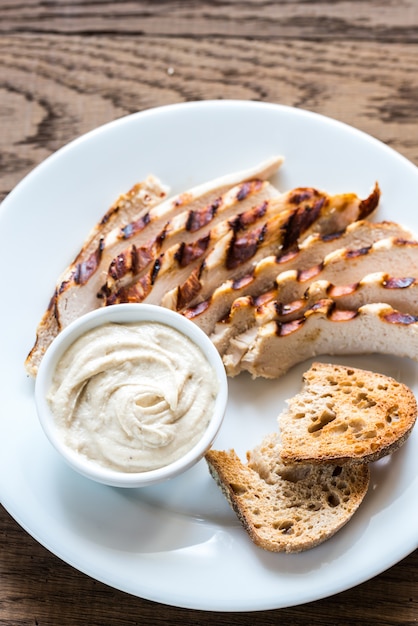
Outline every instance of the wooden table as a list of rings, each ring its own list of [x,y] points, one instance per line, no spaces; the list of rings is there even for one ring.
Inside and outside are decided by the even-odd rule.
[[[204,99],[232,98],[277,102],[315,111],[339,119],[370,133],[418,164],[418,3],[414,0],[394,2],[356,1],[267,2],[263,0],[126,2],[52,0],[48,3],[32,0],[23,3],[0,0],[0,199],[4,197],[36,164],[73,138],[108,121],[139,110],[170,103]],[[1,508],[0,593],[0,625],[65,625],[204,624],[308,624],[410,625],[418,622],[418,551],[369,582],[331,598],[289,609],[242,614],[208,613],[168,607],[126,595],[86,577],[52,555],[21,529],[5,510]]]

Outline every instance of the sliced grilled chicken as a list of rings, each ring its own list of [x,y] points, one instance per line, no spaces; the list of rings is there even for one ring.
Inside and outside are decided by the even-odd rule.
[[[344,309],[356,309],[366,304],[383,302],[404,313],[409,313],[413,315],[418,315],[418,278],[411,276],[394,276],[385,272],[375,272],[367,275],[359,281],[344,285],[337,285],[325,280],[319,280],[312,283],[305,292],[300,300],[296,300],[287,304],[274,300],[260,306],[256,312],[255,321],[257,325],[265,322],[270,310],[273,314],[271,318],[283,322],[299,318],[319,300],[330,299],[334,301],[337,308]],[[418,266],[414,268],[418,277]]]
[[[213,333],[211,339],[224,359],[229,365],[229,371],[233,371],[254,342],[260,327],[272,321],[284,324],[289,324],[293,321],[301,319],[309,310],[314,310],[318,303],[328,300],[333,301],[337,309],[354,311],[367,304],[378,303],[384,303],[405,314],[418,315],[418,279],[411,277],[394,277],[382,272],[378,272],[367,275],[358,283],[336,286],[326,280],[320,280],[311,284],[301,300],[294,301],[286,305],[273,297],[259,306],[247,305],[243,297],[241,309],[236,307],[234,317],[234,326],[241,329],[237,333],[227,332],[219,325],[218,332]]]
[[[48,346],[60,330],[82,314],[103,305],[96,294],[105,280],[109,264],[115,256],[127,246],[127,241],[144,241],[163,228],[170,216],[174,215],[186,207],[192,212],[216,200],[218,196],[234,185],[255,178],[264,180],[273,175],[283,162],[283,157],[272,157],[253,168],[226,175],[210,182],[199,185],[187,192],[180,194],[162,202],[167,190],[153,177],[148,177],[145,182],[137,185],[129,192],[123,195],[105,215],[88,238],[81,251],[74,261],[61,276],[47,310],[38,326],[36,341],[26,360],[25,366],[30,375],[36,376],[38,366]],[[160,209],[153,208],[161,201]]]
[[[126,193],[122,194],[94,227],[86,239],[82,249],[74,260],[72,266],[78,263],[86,263],[92,253],[96,254],[98,246],[103,238],[114,229],[129,223],[133,220],[138,220],[148,212],[150,208],[163,201],[167,197],[168,189],[160,180],[150,174],[144,181],[136,184]],[[80,267],[79,272],[84,271]]]
[[[366,275],[372,272],[389,272],[395,276],[418,275],[418,241],[394,237],[390,237],[376,242],[374,244],[357,249],[343,248],[330,253],[320,264],[306,270],[291,270],[279,274],[276,280],[278,298],[284,304],[303,298],[304,292],[316,280],[327,280],[338,286],[358,282]]]
[[[339,249],[327,255],[321,263],[307,270],[291,270],[280,273],[276,279],[276,287],[255,299],[241,298],[234,302],[229,315],[223,322],[217,324],[211,338],[220,353],[225,354],[231,350],[238,354],[237,344],[242,351],[250,340],[251,334],[249,330],[263,315],[276,317],[281,313],[288,321],[292,313],[295,318],[308,307],[306,291],[311,286],[310,303],[315,300],[314,292],[319,290],[316,300],[332,295],[322,292],[325,284],[332,283],[333,294],[347,290],[353,291],[364,276],[376,271],[385,272],[389,266],[393,276],[406,277],[414,274],[418,277],[418,241],[412,241],[391,237],[376,242],[372,245],[355,250],[347,248]],[[246,331],[245,339],[240,335]]]
[[[208,299],[192,307],[187,307],[180,312],[192,320],[209,335],[215,332],[215,326],[222,324],[224,333],[229,325],[233,332],[235,323],[231,319],[231,311],[236,300],[238,308],[242,308],[243,303],[238,301],[243,296],[246,300],[250,295],[249,304],[253,299],[256,306],[265,299],[264,293],[274,289],[276,279],[278,274],[283,271],[297,268],[306,269],[321,263],[326,255],[333,251],[343,247],[360,248],[366,247],[381,239],[395,236],[407,239],[412,238],[412,234],[399,224],[392,222],[386,222],[374,223],[367,220],[361,220],[351,224],[343,231],[330,236],[312,235],[306,238],[296,250],[278,257],[274,256],[268,256],[257,263],[250,273],[237,280],[227,280],[214,290]],[[245,329],[240,328],[240,332]]]
[[[195,210],[186,210],[174,216],[157,236],[140,246],[133,242],[113,259],[108,270],[106,282],[100,290],[100,294],[105,298],[109,298],[120,289],[128,286],[139,279],[159,256],[170,247],[179,243],[187,244],[207,236],[216,225],[223,221],[234,218],[237,214],[242,213],[257,205],[261,206],[264,201],[280,196],[279,191],[267,181],[257,180],[243,182],[233,187],[209,204]]]
[[[417,360],[418,356],[418,317],[413,315],[400,312],[385,303],[368,304],[354,310],[342,310],[336,308],[334,301],[326,299],[318,302],[299,319],[288,323],[272,321],[258,328],[256,336],[240,361],[224,363],[228,373],[231,377],[242,371],[247,371],[254,377],[277,378],[283,375],[293,366],[309,358],[324,355],[368,354],[375,353],[406,357]]]
[[[377,185],[367,200],[361,200],[354,194],[342,194],[331,197],[326,193],[311,189],[299,189],[291,192],[294,208],[280,214],[260,227],[244,233],[232,232],[229,238],[219,243],[201,265],[194,270],[187,281],[174,287],[164,298],[162,302],[163,306],[179,311],[185,308],[193,307],[204,301],[227,279],[238,280],[253,270],[256,263],[266,256],[282,254],[298,245],[300,240],[313,233],[327,234],[340,231],[346,228],[350,222],[367,218],[376,208],[381,194]]]
[[[205,235],[188,243],[184,241],[170,247],[162,253],[147,271],[135,281],[125,287],[122,287],[114,293],[106,296],[105,304],[109,305],[122,302],[147,302],[160,305],[170,287],[188,279],[192,272],[202,266],[206,258],[211,255],[218,246],[223,248],[238,233],[249,233],[263,229],[266,223],[273,223],[288,212],[283,210],[283,198],[272,198],[269,200],[265,200],[230,219],[225,220],[219,223]]]
[[[111,231],[100,244],[97,254],[97,262],[90,267],[88,273],[79,281],[77,275],[71,280],[62,283],[58,291],[56,306],[56,315],[60,329],[81,315],[104,304],[96,295],[106,281],[108,268],[113,259],[126,248],[129,243],[139,247],[147,242],[152,240],[165,230],[169,221],[177,214],[187,208],[192,212],[215,201],[219,196],[232,186],[250,179],[256,178],[263,179],[272,175],[282,163],[282,157],[274,157],[254,168],[225,176],[198,186],[189,191],[168,199],[152,208],[138,219]]]
[[[80,251],[73,261],[60,277],[47,309],[38,325],[35,343],[25,362],[25,367],[30,375],[35,376],[40,362],[48,346],[61,329],[57,316],[57,300],[61,291],[68,285],[74,284],[81,285],[87,282],[89,277],[95,270],[100,260],[102,252],[102,243],[112,230],[134,219],[139,220],[154,206],[165,198],[167,194],[167,189],[159,180],[152,176],[148,176],[144,181],[135,185],[126,193],[121,195],[89,233]]]

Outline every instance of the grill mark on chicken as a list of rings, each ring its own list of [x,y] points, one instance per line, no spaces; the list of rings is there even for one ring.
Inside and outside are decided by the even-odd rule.
[[[182,242],[178,250],[175,254],[174,257],[180,267],[185,267],[189,265],[194,261],[202,257],[203,254],[207,251],[210,241],[210,234],[189,244]]]
[[[173,206],[177,208],[181,207],[190,203],[193,198],[192,194],[189,192],[184,192],[180,194],[172,201]]]
[[[196,317],[200,316],[201,315],[209,308],[210,304],[210,300],[205,300],[207,301],[203,301],[194,307],[183,311],[183,315],[188,318],[192,320]]]
[[[267,224],[263,224],[262,226],[241,236],[235,234],[228,247],[225,266],[229,270],[235,269],[253,257],[256,253],[258,249],[263,243],[267,230]],[[182,306],[180,302],[180,307]]]
[[[90,277],[96,270],[99,263],[102,257],[103,247],[103,238],[101,238],[98,246],[95,251],[91,253],[89,257],[85,261],[77,263],[76,267],[74,272],[73,279],[76,284],[81,285],[86,284]]]
[[[323,207],[325,206],[326,200],[323,196],[314,201],[311,205],[301,207],[291,214],[287,223],[283,227],[283,250],[285,251],[292,247],[296,243],[300,236],[301,232],[303,232],[317,220]]]
[[[340,310],[336,308],[335,301],[333,305],[328,313],[328,317],[330,320],[335,322],[348,321],[355,318],[358,314],[358,310]]]
[[[393,311],[395,312],[385,313],[381,316],[387,323],[394,324],[400,324],[407,325],[414,324],[418,322],[418,316],[399,312],[400,311]]]
[[[294,245],[291,250],[281,251],[276,255],[275,260],[276,264],[285,264],[290,261],[298,257],[300,250],[298,245]],[[328,237],[318,233],[315,235],[323,241],[323,242],[328,241]]]
[[[324,263],[322,260],[321,262],[311,267],[304,269],[300,269],[296,270],[297,276],[297,280],[302,283],[306,282],[314,278],[320,274],[324,267]]]
[[[188,212],[188,215],[185,227],[186,230],[190,232],[194,232],[200,229],[204,226],[212,221],[216,214],[219,207],[222,203],[222,199],[218,198],[212,203],[205,207],[199,211],[192,210]]]
[[[265,201],[260,204],[248,210],[242,212],[232,218],[229,222],[232,230],[236,233],[243,230],[248,228],[261,218],[266,215],[269,206],[269,202]]]
[[[158,258],[154,263],[151,272],[150,277],[151,283],[152,285],[155,281],[157,277],[161,267],[161,258]],[[139,282],[138,280],[138,284],[141,284],[140,280]]]
[[[416,284],[417,279],[413,277],[405,277],[399,278],[391,277],[386,275],[382,284],[384,288],[389,289],[405,289],[415,284]]]
[[[378,184],[376,183],[372,192],[369,196],[361,201],[359,207],[359,215],[358,219],[361,220],[366,219],[375,208],[379,202],[380,198],[380,189]]]
[[[250,192],[250,185],[247,183],[249,182],[245,182],[237,193],[237,199],[240,201],[246,198]]]
[[[120,229],[122,239],[128,239],[132,237],[137,233],[141,231],[150,223],[151,218],[149,211],[143,216],[138,219],[138,220],[131,222],[125,226]]]
[[[244,288],[253,281],[253,274],[251,273],[246,275],[245,275],[232,280],[232,289],[237,290]]]
[[[363,248],[352,250],[348,250],[346,253],[346,257],[347,259],[354,258],[362,256],[366,256],[370,251],[371,246],[368,246]]]
[[[191,300],[199,291],[200,287],[200,282],[198,273],[193,272],[190,276],[188,280],[183,284],[178,287],[178,298],[179,302],[187,302]]]
[[[294,189],[291,194],[289,198],[289,202],[295,205],[299,205],[306,202],[314,203],[315,201],[322,198],[321,193],[317,189],[310,187],[300,187]]]
[[[325,289],[326,293],[331,299],[343,297],[348,295],[352,295],[355,291],[359,289],[361,282],[357,282],[352,284],[346,285],[335,285],[328,282]],[[307,298],[310,291],[309,287],[305,293],[305,298]],[[311,287],[315,288],[314,287],[316,283],[313,283]]]
[[[287,323],[276,322],[276,336],[285,336],[294,332],[307,321],[303,318],[300,318]]]
[[[110,263],[108,271],[108,277],[114,281],[119,280],[129,272],[137,273],[149,265],[155,258],[160,251],[166,237],[167,227],[165,226],[157,236],[157,237],[141,247],[134,244],[117,255]],[[101,297],[109,292],[107,284],[99,291],[98,296]]]

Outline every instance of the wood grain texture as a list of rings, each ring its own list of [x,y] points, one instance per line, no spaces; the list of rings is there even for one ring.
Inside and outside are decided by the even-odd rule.
[[[308,109],[333,117],[368,132],[418,164],[418,136],[415,130],[418,123],[418,74],[417,70],[418,44],[410,44],[363,42],[360,55],[358,43],[352,41],[336,42],[249,40],[240,38],[224,39],[206,37],[202,39],[153,37],[57,35],[40,33],[4,35],[0,38],[0,124],[3,130],[0,139],[0,192],[2,198],[33,167],[58,148],[79,135],[110,120],[149,107],[191,100],[229,98],[270,101]]]
[[[4,32],[61,33],[113,33],[194,37],[216,35],[225,37],[278,38],[301,38],[339,40],[346,39],[392,41],[418,41],[416,0],[383,1],[373,0],[284,0],[277,2],[270,0],[210,0],[202,1],[190,0],[126,1],[110,2],[106,0],[61,0],[41,2],[37,0],[1,0],[2,16],[0,30]]]
[[[34,167],[62,145],[97,126],[127,114],[155,106],[191,100],[233,98],[275,102],[307,109],[344,121],[382,140],[418,165],[418,2],[414,0],[281,0],[143,1],[73,0],[0,0],[0,201]],[[72,569],[29,537],[4,509],[0,508],[0,626],[53,626],[161,624],[220,624],[344,626],[410,626],[418,623],[418,551],[374,579],[337,596],[286,610],[236,614],[213,614],[166,607],[113,590]]]
[[[163,607],[155,603],[134,597],[110,588],[74,570],[54,556],[23,532],[4,510],[0,507],[0,535],[2,547],[1,568],[0,625],[29,626],[122,626],[171,624],[179,624],[183,626],[212,625],[268,626],[279,623],[289,626],[367,626],[375,624],[379,626],[412,625],[418,621],[418,551],[378,577],[355,588],[330,598],[297,607],[273,611],[232,613],[204,612],[172,607]]]

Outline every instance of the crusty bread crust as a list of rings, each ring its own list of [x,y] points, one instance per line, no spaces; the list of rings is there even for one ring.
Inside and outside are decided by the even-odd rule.
[[[365,497],[369,482],[369,467],[364,463],[345,467],[326,465],[285,466],[280,460],[280,445],[278,437],[275,433],[267,437],[258,448],[247,454],[248,463],[244,465],[234,451],[209,451],[205,457],[211,474],[228,501],[253,542],[265,550],[276,552],[299,552],[316,546],[328,539],[348,522]]]
[[[394,451],[404,443],[412,430],[417,417],[417,404],[414,394],[407,386],[385,375],[355,368],[325,363],[314,363],[304,375],[304,389],[288,401],[288,408],[278,418],[280,432],[267,436],[259,446],[247,453],[247,464],[243,463],[234,451],[208,451],[205,457],[211,474],[253,542],[263,549],[276,552],[297,552],[314,547],[329,538],[348,522],[363,501],[368,488],[370,463]]]
[[[281,458],[284,463],[350,463],[375,461],[399,448],[410,434],[417,418],[417,403],[414,395],[408,387],[390,377],[377,373],[345,366],[317,362],[303,375],[304,387],[300,393],[288,401],[288,408],[278,418],[282,445]]]

